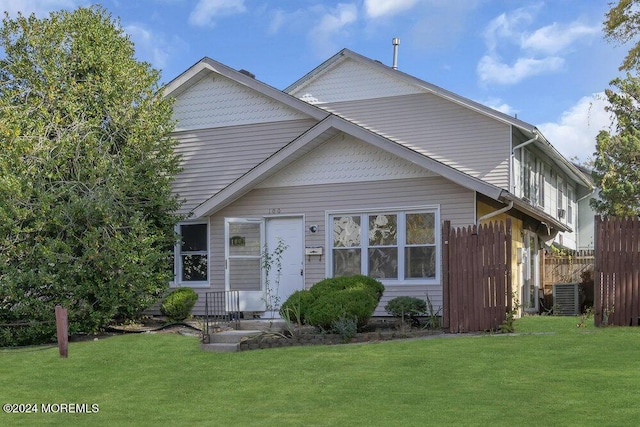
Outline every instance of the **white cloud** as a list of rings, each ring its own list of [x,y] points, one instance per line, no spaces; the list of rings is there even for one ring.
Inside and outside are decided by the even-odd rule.
[[[477,72],[481,81],[485,83],[494,83],[504,85],[512,85],[532,76],[556,71],[562,68],[564,64],[564,59],[559,57],[552,56],[541,59],[529,58],[519,58],[511,65],[502,62],[496,56],[485,55],[478,64],[477,68]]]
[[[600,35],[601,30],[599,26],[589,26],[576,22],[569,25],[563,25],[556,23],[541,28],[528,35],[522,37],[521,46],[526,49],[530,49],[541,53],[553,55],[564,50],[576,41],[588,36]]]
[[[377,18],[389,16],[392,16],[410,9],[417,3],[417,0],[365,0],[364,3],[365,13],[368,18]]]
[[[357,21],[358,13],[356,5],[351,4],[339,3],[337,7],[325,13],[320,19],[317,25],[312,28],[308,35],[316,46],[320,55],[325,56],[328,54],[335,53],[335,48],[333,40],[336,36],[344,34],[345,28]]]
[[[555,23],[541,27],[530,29],[536,22],[536,17],[543,4],[539,3],[528,7],[517,9],[508,13],[503,13],[490,21],[483,32],[486,48],[486,53],[480,60],[477,67],[477,73],[481,82],[505,85],[512,85],[532,76],[557,72],[563,69],[565,62],[564,56],[574,44],[599,34],[600,30],[599,26],[589,26],[576,21],[569,24]]]
[[[213,25],[215,17],[232,15],[244,13],[247,10],[244,4],[244,0],[200,0],[189,16],[189,23],[195,26],[208,26]]]
[[[480,101],[480,103],[489,107],[493,109],[509,115],[514,115],[515,113],[512,107],[499,98],[492,98],[494,97],[486,99],[485,101]]]
[[[40,18],[46,17],[50,12],[65,9],[74,9],[82,3],[84,3],[80,0],[40,0],[36,1],[32,0],[0,0],[0,12],[8,12],[10,17],[16,17],[19,11],[24,17],[33,14]]]
[[[485,42],[489,51],[494,52],[502,42],[507,41],[512,42],[520,38],[521,29],[533,21],[532,12],[528,9],[522,8],[508,14],[504,13],[493,19],[486,27],[484,33]]]
[[[561,154],[570,159],[576,157],[582,162],[591,158],[595,150],[595,142],[598,132],[603,129],[608,129],[611,125],[611,114],[604,109],[608,103],[603,93],[597,93],[590,96],[586,96],[582,98],[573,106],[562,114],[557,122],[544,123],[538,126],[543,134]]]

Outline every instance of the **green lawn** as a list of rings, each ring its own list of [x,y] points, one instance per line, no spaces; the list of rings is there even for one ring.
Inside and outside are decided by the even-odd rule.
[[[210,425],[217,426],[274,425],[401,426],[448,425],[636,425],[640,419],[640,328],[593,328],[576,328],[576,317],[529,317],[516,321],[516,336],[488,335],[319,347],[295,347],[225,354],[201,352],[196,339],[167,333],[119,336],[97,341],[70,344],[68,360],[59,358],[57,348],[0,350],[0,403],[58,404],[62,403],[97,404],[100,412],[91,414],[43,413],[17,415],[0,413],[0,425]]]

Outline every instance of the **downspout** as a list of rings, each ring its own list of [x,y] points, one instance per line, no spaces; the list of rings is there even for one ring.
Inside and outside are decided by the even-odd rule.
[[[476,227],[480,222],[506,212],[513,208],[514,201],[510,201],[508,205],[498,210],[489,213],[477,218],[476,223]]]

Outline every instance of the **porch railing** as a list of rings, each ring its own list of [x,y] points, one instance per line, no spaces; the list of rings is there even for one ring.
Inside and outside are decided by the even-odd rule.
[[[218,291],[214,292],[205,292],[205,339],[207,339],[214,328],[218,328],[226,326],[231,327],[234,329],[239,329],[241,313],[240,310],[240,295],[239,291]]]

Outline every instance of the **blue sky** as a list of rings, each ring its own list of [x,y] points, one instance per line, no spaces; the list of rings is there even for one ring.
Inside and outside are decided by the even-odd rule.
[[[202,58],[208,56],[233,68],[250,70],[259,80],[282,90],[344,47],[391,66],[393,56],[392,37],[400,38],[398,65],[400,70],[536,125],[558,150],[568,157],[586,161],[594,151],[596,133],[611,123],[602,95],[610,80],[619,75],[618,67],[629,47],[609,43],[603,39],[602,24],[610,0],[352,0],[330,1],[304,0],[110,0],[100,2],[121,24],[135,44],[138,57],[162,71],[162,80],[167,83]],[[0,8],[14,17],[18,11],[44,18],[50,11],[90,5],[97,2],[79,0],[0,0]]]

